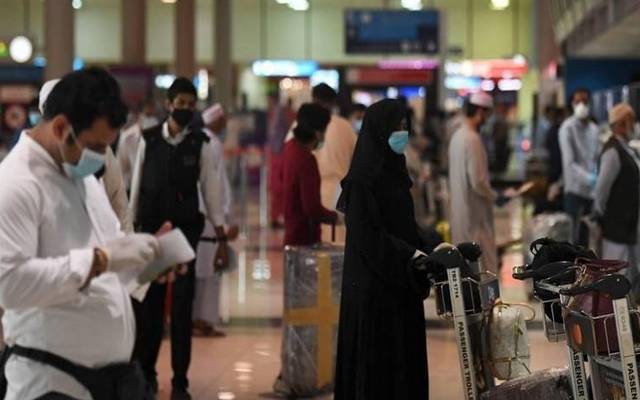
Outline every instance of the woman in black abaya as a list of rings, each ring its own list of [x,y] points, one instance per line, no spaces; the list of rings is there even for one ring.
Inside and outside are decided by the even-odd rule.
[[[419,237],[410,190],[411,184],[401,149],[392,150],[388,139],[404,129],[405,111],[399,102],[387,99],[372,105],[366,112],[349,173],[342,182],[342,191],[337,208],[345,213],[347,230],[342,291],[335,390],[335,400],[428,400],[428,383],[425,324],[423,302],[429,292],[428,281],[425,277],[417,278],[412,269],[417,253],[423,246]]]

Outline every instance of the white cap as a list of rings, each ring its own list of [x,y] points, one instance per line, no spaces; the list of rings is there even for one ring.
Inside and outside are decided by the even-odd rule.
[[[55,86],[60,80],[61,79],[54,79],[48,81],[43,84],[39,93],[39,109],[41,114],[44,114],[44,105],[49,95]]]
[[[469,99],[469,103],[477,106],[489,109],[493,108],[493,99],[488,93],[481,91],[472,94]]]
[[[216,103],[202,112],[202,118],[205,125],[210,124],[214,122],[218,119],[223,117],[225,114],[224,110],[220,103]]]

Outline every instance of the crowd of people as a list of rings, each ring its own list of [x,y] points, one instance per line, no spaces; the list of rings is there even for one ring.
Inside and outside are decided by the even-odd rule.
[[[0,165],[0,300],[6,344],[2,359],[6,380],[0,387],[10,399],[154,399],[158,391],[157,362],[169,311],[173,399],[188,399],[193,336],[225,337],[218,324],[221,275],[237,262],[231,243],[238,237],[233,190],[227,172],[223,140],[227,119],[226,110],[218,103],[197,112],[197,92],[191,80],[178,77],[167,91],[162,119],[153,102],[145,102],[133,123],[125,127],[128,112],[117,83],[105,70],[91,67],[43,84],[40,94],[41,121],[21,134],[15,146]],[[506,204],[518,191],[492,189],[492,173],[505,169],[504,147],[509,135],[502,110],[496,114],[492,96],[481,92],[468,97],[461,112],[440,123],[417,124],[406,100],[385,99],[372,105],[352,104],[346,118],[335,113],[339,94],[325,83],[313,87],[311,101],[294,110],[291,103],[270,98],[265,153],[269,155],[272,228],[284,228],[284,245],[309,246],[328,240],[345,243],[343,282],[335,389],[335,399],[428,398],[428,382],[423,301],[429,293],[429,271],[439,268],[428,256],[435,245],[417,221],[410,152],[419,150],[418,160],[430,159],[447,176],[451,197],[450,231],[454,242],[477,242],[482,248],[481,267],[496,272],[500,266],[495,241],[493,207]],[[541,209],[563,209],[574,221],[574,242],[586,242],[583,217],[592,216],[602,229],[602,257],[639,261],[640,157],[629,142],[638,135],[635,112],[624,103],[610,109],[608,122],[613,135],[603,144],[600,129],[589,114],[590,93],[580,88],[571,96],[571,116],[563,120],[561,109],[547,107],[536,141],[549,155],[547,202]],[[195,260],[160,271],[147,283],[138,279],[145,267],[161,257],[160,237],[178,227],[196,254]]]

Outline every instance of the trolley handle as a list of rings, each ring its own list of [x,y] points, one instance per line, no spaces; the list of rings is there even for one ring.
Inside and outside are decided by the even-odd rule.
[[[631,285],[627,278],[618,274],[609,274],[602,277],[594,282],[587,285],[560,289],[559,294],[570,297],[595,291],[601,292],[608,295],[614,299],[622,299],[628,294],[631,288]]]
[[[575,271],[579,269],[579,267],[574,265],[570,267],[565,269],[565,270],[547,278],[542,279],[541,281],[545,283],[553,285],[555,284],[559,284],[559,281],[561,281],[575,273]]]
[[[535,279],[543,279],[552,278],[564,272],[569,268],[575,265],[572,261],[556,261],[542,266],[535,269],[528,269],[520,267],[516,267],[512,275],[514,279],[523,280],[532,278]]]
[[[459,244],[456,246],[459,251],[463,257],[471,262],[476,262],[480,258],[482,254],[482,250],[478,243],[472,242],[465,242]]]
[[[436,248],[428,257],[437,264],[441,265],[445,269],[449,269],[461,267],[464,263],[464,259],[462,255],[458,249],[452,245],[443,243]]]

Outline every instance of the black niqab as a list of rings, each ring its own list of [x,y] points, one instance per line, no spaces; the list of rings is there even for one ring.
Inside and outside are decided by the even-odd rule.
[[[406,161],[404,155],[399,155],[393,152],[388,144],[388,140],[392,132],[397,131],[404,119],[405,109],[399,101],[391,99],[385,99],[370,106],[366,111],[348,174],[342,181],[342,194],[338,202],[337,209],[345,214],[347,207],[349,188],[352,182],[356,181],[371,187],[380,177],[383,171],[387,172],[389,176],[396,177],[399,183],[411,185],[406,168]]]

